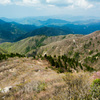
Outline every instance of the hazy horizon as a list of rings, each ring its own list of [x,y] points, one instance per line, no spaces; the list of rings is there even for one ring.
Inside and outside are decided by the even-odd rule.
[[[63,0],[63,2],[60,0],[0,0],[0,17],[15,18],[31,17],[34,16],[32,17],[41,16],[68,16],[66,15],[73,16],[81,16],[86,17],[84,16],[90,17],[88,16],[100,17],[99,10],[100,12],[100,6],[99,8],[100,2],[100,0]]]

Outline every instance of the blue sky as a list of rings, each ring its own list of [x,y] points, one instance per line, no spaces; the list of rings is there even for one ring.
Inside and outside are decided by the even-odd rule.
[[[100,0],[0,0],[0,17],[4,17],[13,18],[21,17],[36,16],[44,16],[61,15],[65,15],[82,16],[95,16],[100,17]]]

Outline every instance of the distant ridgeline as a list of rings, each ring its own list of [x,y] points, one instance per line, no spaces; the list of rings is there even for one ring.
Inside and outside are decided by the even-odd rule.
[[[35,19],[23,19],[18,21],[18,20],[14,22],[14,19],[12,23],[12,21],[4,22],[6,21],[7,21],[7,20],[3,18],[3,20],[0,20],[0,43],[5,42],[13,42],[18,41],[24,39],[28,37],[39,35],[54,36],[62,35],[73,34],[82,34],[84,35],[89,34],[95,31],[100,30],[100,22],[99,20],[95,22],[94,21],[89,23],[88,21],[86,22],[82,21],[84,22],[69,22],[64,20],[56,19],[49,19],[45,21],[39,21],[41,20],[36,21]],[[25,23],[23,22],[28,22],[29,20],[29,23]],[[3,21],[4,19],[5,21]],[[32,24],[29,24],[30,23]],[[38,24],[40,25],[37,25]]]

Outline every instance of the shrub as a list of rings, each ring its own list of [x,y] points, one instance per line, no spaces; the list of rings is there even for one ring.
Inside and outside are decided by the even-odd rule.
[[[83,65],[86,69],[86,71],[91,71],[89,72],[95,71],[95,69],[91,67],[86,64],[83,64]]]
[[[93,54],[93,50],[92,49],[89,53],[89,55]]]
[[[58,68],[58,73],[63,73],[64,71],[64,69],[60,68]]]
[[[66,81],[67,88],[66,92],[67,98],[70,98],[67,100],[91,100],[90,97],[90,92],[89,94],[90,86],[88,75],[86,75],[82,73],[78,74],[80,73],[76,74],[78,73],[74,74],[76,73],[72,74],[74,73],[67,73],[65,77],[64,78],[65,83]]]
[[[93,40],[91,37],[90,40]]]
[[[80,53],[79,52],[75,52],[74,57],[75,59],[79,59],[80,55]]]
[[[98,52],[98,49],[96,49],[96,52]]]
[[[41,82],[38,84],[37,91],[38,92],[45,91],[47,86],[45,82]]]
[[[93,82],[93,86],[100,86],[100,79],[95,79]]]
[[[92,84],[91,89],[91,96],[93,99],[94,100],[100,100],[100,79],[95,79]]]

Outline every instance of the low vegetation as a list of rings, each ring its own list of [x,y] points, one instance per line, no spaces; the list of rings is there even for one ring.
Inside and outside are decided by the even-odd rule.
[[[0,80],[0,100],[4,100],[5,99],[10,100],[14,100],[18,99],[19,100],[23,99],[28,100],[34,99],[35,100],[80,100],[80,99],[85,100],[90,100],[94,99],[99,100],[100,98],[99,94],[100,92],[100,79],[93,78],[93,73],[89,70],[90,71],[86,72],[86,68],[84,71],[84,66],[79,63],[75,58],[69,58],[65,55],[56,57],[56,54],[54,57],[45,55],[45,57],[39,56],[31,58],[32,57],[27,58],[22,56],[23,55],[15,54],[9,54],[9,55],[8,59],[1,61],[0,74],[1,75]],[[56,71],[59,72],[61,73],[56,73]],[[7,90],[5,89],[9,88],[9,90]],[[96,71],[95,73],[97,75]],[[99,71],[98,74],[100,74]],[[9,83],[10,85],[10,86],[8,85]]]
[[[79,56],[77,52],[74,57],[75,58],[70,58],[65,55],[56,57],[55,55],[54,57],[45,55],[44,58],[48,60],[50,62],[51,66],[55,66],[51,68],[53,68],[57,70],[57,71],[61,73],[66,72],[72,72],[77,71],[78,72],[82,70],[87,71],[91,71],[89,72],[94,71],[95,71],[95,69],[91,67],[86,64],[81,64],[78,60],[78,56]]]
[[[1,52],[0,56],[0,60],[6,60],[11,57],[11,58],[16,57],[20,57],[18,58],[22,57],[25,57],[25,55],[17,54],[19,53],[13,54],[15,53],[6,54],[2,54]]]

